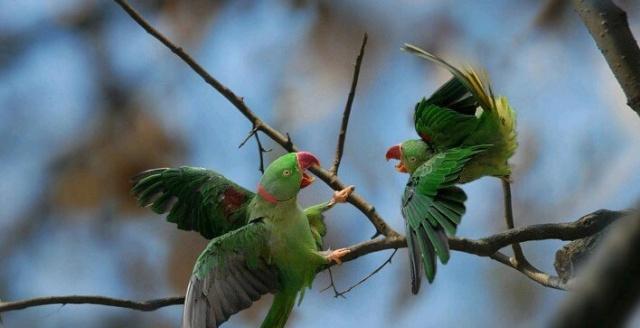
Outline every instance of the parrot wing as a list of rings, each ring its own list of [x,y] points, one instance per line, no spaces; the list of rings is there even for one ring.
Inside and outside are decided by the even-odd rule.
[[[437,151],[443,151],[458,146],[477,128],[479,121],[475,115],[464,114],[448,108],[430,102],[430,99],[423,99],[415,105],[414,118],[415,128],[419,136],[426,142],[434,146]]]
[[[161,168],[145,171],[132,178],[134,184],[132,191],[141,206],[150,207],[154,212],[159,214],[168,213],[167,221],[177,224],[178,228],[183,230],[196,231],[206,238],[211,239],[238,228],[246,224],[248,220],[247,206],[255,194],[236,184],[216,172],[200,168],[183,166],[178,168]]]
[[[411,176],[406,186],[402,201],[402,213],[405,220],[406,235],[410,258],[412,282],[412,293],[417,293],[420,287],[421,273],[422,266],[428,279],[432,283],[436,273],[436,255],[443,264],[449,260],[449,250],[447,234],[454,235],[464,213],[466,196],[463,190],[454,186],[463,167],[473,156],[486,150],[490,145],[480,145],[462,148],[454,148],[442,153],[437,154],[419,167]]]
[[[426,102],[428,106],[421,106],[426,109],[420,110],[416,105],[416,129],[423,139],[431,133],[434,135],[432,143],[438,151],[446,150],[451,145],[456,147],[461,146],[484,144],[492,144],[493,148],[482,155],[473,168],[469,168],[464,181],[470,181],[484,175],[501,176],[507,176],[512,173],[507,160],[514,154],[517,147],[515,113],[504,97],[494,97],[487,74],[482,71],[477,72],[469,67],[460,70],[444,60],[413,45],[405,44],[403,50],[438,64],[446,68],[454,77],[434,93]],[[471,120],[470,110],[474,103],[480,106],[482,110],[474,114],[475,126],[473,127],[465,120]],[[442,109],[437,107],[443,107],[458,115],[451,113],[439,114]],[[468,136],[465,140],[460,139],[461,133]]]
[[[327,230],[325,225],[323,212],[328,209],[327,203],[322,203],[306,208],[303,213],[306,215],[309,222],[310,229],[315,241],[318,250],[322,250],[323,246],[323,242],[322,238],[326,235]]]
[[[194,270],[187,289],[184,308],[182,328],[207,328],[216,327],[223,323],[232,315],[248,307],[266,293],[273,293],[280,289],[277,268],[270,264],[268,242],[271,231],[262,219],[256,219],[239,229],[223,235],[212,240],[197,260]]]
[[[470,67],[465,69],[461,70],[452,65],[441,58],[411,44],[405,44],[402,50],[406,51],[420,57],[436,63],[446,68],[463,86],[473,97],[478,104],[486,111],[492,111],[496,109],[496,104],[486,73],[482,72],[478,73]]]

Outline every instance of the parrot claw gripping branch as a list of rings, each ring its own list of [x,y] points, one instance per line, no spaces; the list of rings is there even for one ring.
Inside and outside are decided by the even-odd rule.
[[[100,296],[55,296],[0,303],[0,313],[48,304],[97,304],[146,311],[184,303],[183,327],[216,327],[266,293],[276,293],[272,306],[263,323],[262,327],[284,327],[296,299],[300,300],[317,272],[371,253],[386,250],[394,250],[389,258],[370,274],[343,292],[338,292],[329,273],[336,297],[342,296],[381,270],[399,249],[413,242],[412,273],[419,275],[422,261],[430,282],[434,278],[436,258],[446,264],[450,249],[489,258],[512,268],[545,287],[567,290],[570,282],[532,267],[523,255],[519,243],[546,239],[575,240],[593,235],[629,212],[601,210],[586,215],[573,222],[514,227],[510,195],[510,170],[484,173],[464,166],[489,153],[494,142],[466,144],[450,149],[441,148],[438,158],[451,157],[449,168],[457,174],[439,187],[444,194],[433,199],[446,205],[438,209],[449,221],[434,215],[431,228],[413,219],[425,208],[415,199],[431,194],[412,178],[408,183],[402,212],[404,217],[416,225],[409,229],[409,240],[391,228],[370,203],[337,177],[344,148],[348,123],[367,38],[365,34],[355,65],[351,87],[343,114],[334,160],[330,169],[322,168],[312,154],[300,151],[288,134],[280,132],[263,121],[232,91],[212,76],[186,52],[154,28],[124,0],[114,0],[139,25],[181,59],[208,84],[225,97],[252,125],[247,140],[254,135],[258,146],[262,178],[254,194],[212,171],[189,167],[155,169],[143,172],[134,178],[134,193],[142,206],[148,206],[157,213],[167,213],[167,220],[182,229],[197,231],[211,241],[196,263],[185,297],[172,297],[137,302]],[[465,192],[452,184],[470,181],[483,175],[502,177],[508,230],[480,239],[469,239],[452,236],[464,210]],[[330,251],[322,251],[322,238],[326,232],[322,213],[340,202],[349,202],[366,216],[376,231],[373,238],[348,247]],[[335,191],[330,201],[301,210],[297,207],[296,197],[298,192],[314,180],[304,170],[312,173]],[[258,133],[263,133],[289,152],[264,168],[263,153],[270,151],[263,148]],[[457,77],[456,68],[414,46],[406,45],[404,50],[444,65]],[[475,99],[482,107],[509,106],[499,98],[494,99],[489,87],[488,96]],[[410,164],[400,162],[397,169],[402,172],[426,172],[433,168],[411,168]],[[401,158],[404,149],[399,145],[387,152],[387,158]],[[439,136],[424,134],[416,125],[421,140],[428,143]],[[514,248],[514,257],[507,256],[499,250],[510,245]],[[413,276],[413,291],[417,292],[420,280]],[[457,102],[458,107],[464,112],[470,103]],[[507,160],[514,149],[503,148]],[[474,124],[463,120],[459,124]]]

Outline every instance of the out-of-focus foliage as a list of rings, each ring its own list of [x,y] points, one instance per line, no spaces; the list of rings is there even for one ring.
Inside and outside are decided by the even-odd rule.
[[[352,116],[341,173],[345,182],[352,183],[400,231],[399,196],[406,178],[395,173],[392,165],[383,162],[385,148],[414,135],[411,119],[413,104],[448,78],[447,72],[398,51],[403,42],[413,43],[454,62],[468,62],[486,67],[493,80],[495,92],[508,97],[518,113],[519,149],[514,159],[514,201],[517,225],[569,220],[598,208],[628,208],[640,195],[640,121],[625,105],[624,96],[585,29],[563,1],[400,1],[384,3],[364,1],[131,1],[152,23],[196,57],[211,73],[239,94],[266,121],[289,134],[300,147],[318,154],[326,165],[332,160],[341,111],[347,96],[354,60],[364,31],[370,36]],[[0,232],[0,300],[13,300],[53,294],[99,294],[136,300],[183,293],[195,259],[206,243],[199,235],[180,231],[148,211],[137,209],[128,191],[130,175],[148,168],[187,164],[215,169],[250,189],[259,178],[256,150],[251,142],[239,151],[236,147],[251,127],[234,108],[109,1],[28,1],[0,1]],[[409,278],[405,250],[399,251],[392,264],[342,300],[317,291],[328,282],[323,273],[291,317],[291,325],[305,327],[335,326],[406,327],[480,325],[485,326],[540,325],[562,297],[562,292],[542,288],[504,266],[470,255],[454,253],[448,265],[441,267],[435,283],[423,289],[418,297],[409,297]],[[31,309],[2,315],[5,327],[174,327],[179,322],[181,307],[170,307],[149,314],[103,307],[70,305]],[[503,229],[499,181],[487,178],[464,186],[471,200],[458,234],[477,238]],[[367,239],[374,231],[362,214],[348,206],[340,206],[328,213],[328,246],[335,248]],[[347,287],[381,263],[388,253],[367,256],[333,270],[339,287]],[[553,255],[560,242],[543,242],[524,245],[530,260],[548,271],[553,271]],[[261,320],[270,298],[231,319],[229,326],[254,325]],[[327,199],[332,192],[319,182],[302,193],[304,205]],[[636,1],[618,1],[627,11],[636,36],[640,35],[640,8]],[[266,140],[269,161],[283,150]]]

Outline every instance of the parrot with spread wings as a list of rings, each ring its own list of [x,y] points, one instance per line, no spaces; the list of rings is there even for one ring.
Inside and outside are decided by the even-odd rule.
[[[406,44],[403,50],[443,66],[454,76],[427,99],[423,98],[415,105],[414,124],[420,139],[408,140],[388,149],[385,158],[399,160],[395,170],[410,175],[402,199],[402,214],[404,218],[411,270],[412,292],[416,295],[420,287],[422,268],[430,284],[436,276],[437,256],[444,265],[449,261],[449,248],[447,235],[454,235],[466,210],[465,203],[467,197],[463,190],[455,185],[473,181],[484,176],[495,176],[509,181],[511,172],[508,161],[517,148],[515,128],[515,113],[504,97],[495,97],[486,74],[477,72],[470,68],[459,69],[442,59],[415,46]]]
[[[332,262],[341,263],[341,258],[349,253],[348,249],[322,251],[322,237],[327,233],[322,213],[338,203],[345,202],[353,190],[351,186],[335,193],[330,201],[302,210],[296,199],[300,190],[312,183],[313,179],[305,170],[320,163],[312,153],[298,152],[284,155],[272,162],[266,169],[254,193],[236,184],[217,173],[206,169],[189,167],[152,169],[141,173],[133,178],[134,186],[132,191],[141,206],[149,207],[158,214],[168,213],[167,220],[178,225],[179,229],[194,231],[211,240],[196,262],[186,293],[182,324],[183,328],[205,328],[217,327],[234,314],[249,307],[265,293],[275,293],[273,303],[261,327],[266,328],[277,328],[284,327],[298,297],[301,301],[305,288],[310,286],[318,270]]]

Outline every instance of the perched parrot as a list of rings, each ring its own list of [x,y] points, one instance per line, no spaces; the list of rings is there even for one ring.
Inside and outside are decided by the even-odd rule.
[[[429,283],[434,280],[436,272],[436,255],[444,265],[449,260],[449,248],[447,234],[454,235],[466,210],[464,203],[467,197],[463,190],[454,185],[472,181],[484,176],[493,176],[509,180],[511,170],[508,161],[517,148],[515,128],[515,113],[504,97],[494,97],[487,76],[476,73],[472,68],[458,69],[440,58],[412,45],[405,45],[403,50],[441,65],[450,71],[454,76],[427,99],[423,98],[416,104],[414,114],[415,128],[421,139],[409,140],[389,148],[385,158],[399,160],[396,169],[400,172],[411,174],[402,199],[402,213],[404,218],[411,270],[412,292],[416,294],[420,287],[422,266]]]
[[[167,220],[177,224],[179,229],[196,231],[208,239],[212,239],[197,260],[187,289],[182,324],[183,328],[205,328],[217,327],[234,314],[248,307],[265,293],[275,293],[274,301],[261,327],[284,327],[297,297],[302,298],[305,287],[309,287],[319,269],[332,261],[341,263],[341,258],[348,253],[348,248],[322,252],[322,238],[326,232],[322,213],[337,203],[344,202],[353,190],[351,186],[335,193],[330,201],[313,206],[303,211],[296,200],[300,189],[312,184],[313,178],[304,171],[313,165],[319,165],[317,158],[309,152],[297,152],[284,155],[272,162],[266,169],[254,194],[213,171],[194,167],[162,168],[143,172],[133,178],[134,186],[132,190],[141,206],[149,206],[157,214],[168,213]]]

